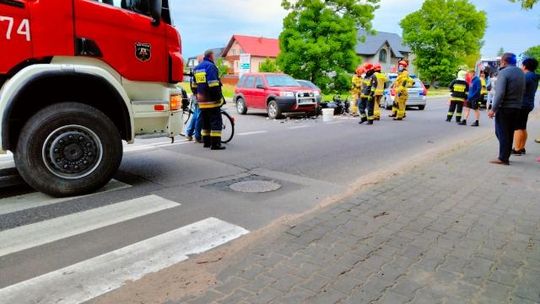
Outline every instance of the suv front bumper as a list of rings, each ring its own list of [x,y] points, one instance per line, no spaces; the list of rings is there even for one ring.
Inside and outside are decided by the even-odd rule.
[[[283,112],[311,112],[316,110],[317,106],[317,102],[315,96],[314,98],[298,100],[296,97],[276,97],[275,100],[279,108]]]

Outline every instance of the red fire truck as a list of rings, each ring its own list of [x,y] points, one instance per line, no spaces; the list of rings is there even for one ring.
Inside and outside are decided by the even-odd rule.
[[[168,0],[0,0],[0,153],[12,151],[17,169],[24,180],[36,189],[54,196],[70,196],[91,192],[105,185],[117,170],[122,158],[122,140],[132,143],[137,135],[153,134],[173,137],[179,134],[182,126],[181,95],[175,84],[183,78],[183,65],[180,36],[172,25]]]

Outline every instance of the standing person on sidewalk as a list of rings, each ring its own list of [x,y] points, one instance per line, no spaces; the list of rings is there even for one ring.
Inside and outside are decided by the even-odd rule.
[[[450,104],[448,113],[446,121],[450,123],[455,111],[456,113],[456,121],[458,124],[461,122],[462,114],[464,103],[467,98],[469,87],[465,79],[467,72],[463,71],[459,71],[457,75],[457,79],[452,81],[449,86],[451,93]]]
[[[524,72],[526,81],[525,92],[523,96],[522,107],[517,128],[515,132],[514,147],[511,154],[518,155],[526,154],[526,150],[525,147],[528,136],[527,129],[527,125],[529,113],[534,109],[534,102],[540,76],[535,73],[538,66],[538,61],[533,58],[526,58],[522,64],[522,69]]]
[[[499,141],[499,158],[490,162],[494,164],[509,165],[509,159],[511,154],[514,132],[516,129],[519,119],[523,96],[525,89],[525,75],[521,69],[516,66],[517,61],[515,53],[506,53],[502,56],[500,64],[501,68],[498,76],[496,90],[492,108],[487,115],[491,118],[495,118],[495,129],[496,135]]]
[[[470,126],[474,127],[478,127],[479,123],[480,113],[479,108],[482,96],[481,94],[482,86],[481,81],[479,77],[475,75],[472,79],[468,94],[468,99],[465,105],[465,112],[464,119],[460,123],[460,125],[467,125],[467,121],[469,117],[471,109],[474,110],[475,122]],[[473,73],[473,71],[470,72]]]

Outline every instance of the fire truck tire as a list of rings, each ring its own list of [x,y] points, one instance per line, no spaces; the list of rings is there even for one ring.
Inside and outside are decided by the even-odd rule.
[[[24,126],[21,132],[14,155],[16,166],[22,178],[32,187],[37,190],[56,197],[65,197],[90,193],[106,185],[117,171],[122,159],[122,143],[120,134],[114,124],[105,114],[93,107],[84,104],[71,102],[65,102],[48,106],[31,117]]]

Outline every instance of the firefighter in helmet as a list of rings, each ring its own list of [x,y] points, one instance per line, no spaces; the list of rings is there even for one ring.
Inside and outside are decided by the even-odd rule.
[[[410,77],[407,69],[408,67],[408,63],[402,59],[398,64],[398,76],[394,84],[393,88],[395,89],[396,93],[394,104],[392,110],[392,115],[389,116],[397,120],[403,120],[406,115],[406,105],[408,98],[408,88],[413,85],[413,81]]]
[[[375,77],[375,78],[377,82],[375,90],[375,94],[374,111],[375,120],[380,120],[381,116],[381,101],[384,93],[385,85],[385,84],[387,80],[386,76],[382,71],[382,66],[378,63],[374,65]]]
[[[361,120],[359,123],[361,124],[367,121],[368,125],[372,125],[375,118],[374,113],[374,100],[376,85],[376,79],[374,74],[375,72],[371,63],[367,63],[363,66],[366,73],[362,82],[361,101],[359,105],[359,109]]]
[[[205,148],[210,148],[213,150],[223,150],[226,148],[221,145],[221,134],[223,126],[220,109],[223,104],[224,99],[222,93],[222,85],[219,76],[219,72],[217,67],[214,62],[214,55],[213,51],[209,50],[205,52],[203,61],[198,65],[194,69],[192,82],[196,84],[196,94],[202,116],[202,129],[201,133]]]
[[[360,97],[361,93],[362,85],[364,70],[362,66],[359,66],[356,70],[355,75],[353,75],[352,79],[351,94],[353,98],[354,102],[351,104],[350,113],[355,116],[357,115],[358,111],[358,105],[360,102]]]

